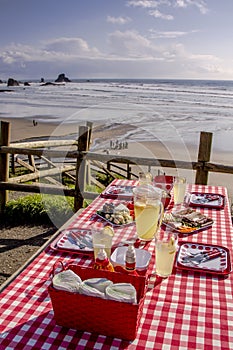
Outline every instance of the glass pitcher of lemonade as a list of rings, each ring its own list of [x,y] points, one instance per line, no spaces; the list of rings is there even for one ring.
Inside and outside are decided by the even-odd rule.
[[[162,193],[161,189],[155,187],[149,184],[135,187],[133,191],[134,195],[134,208],[136,227],[138,238],[145,241],[149,241],[153,239],[159,228],[161,224],[164,208],[163,210],[162,197]]]

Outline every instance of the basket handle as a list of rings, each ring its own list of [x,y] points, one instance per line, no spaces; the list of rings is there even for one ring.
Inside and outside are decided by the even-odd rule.
[[[65,265],[64,267],[63,261],[59,260],[58,261],[54,263],[51,274],[50,275],[51,279],[52,278],[54,277],[56,273],[56,269],[58,269],[60,264],[60,270],[62,271],[66,270]]]

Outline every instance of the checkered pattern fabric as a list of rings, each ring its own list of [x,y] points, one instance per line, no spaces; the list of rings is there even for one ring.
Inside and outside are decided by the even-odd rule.
[[[71,254],[48,247],[6,287],[1,294],[0,343],[0,349],[28,349],[113,349],[147,350],[162,349],[233,349],[233,275],[219,276],[191,271],[176,270],[168,279],[158,280],[153,273],[155,269],[154,240],[144,247],[152,253],[152,259],[148,271],[150,277],[141,320],[137,336],[134,341],[128,342],[121,339],[107,337],[102,335],[64,328],[56,324],[50,299],[47,290],[50,280],[50,274],[55,263],[61,260],[65,264],[75,262],[88,267],[92,262],[92,256],[77,254]],[[222,187],[195,185],[189,185],[187,190],[209,193],[217,193],[225,196],[226,203],[224,209],[218,209],[196,208],[213,219],[214,223],[211,228],[188,236],[179,238],[181,242],[185,240],[196,242],[214,244],[225,246],[232,252],[233,245],[232,226],[229,206],[226,189]],[[94,214],[102,206],[106,199],[99,197],[79,216],[74,216],[67,227],[90,228],[99,218]],[[115,228],[116,240],[136,235],[135,224],[120,228]],[[113,184],[127,185],[136,183],[126,180],[115,180]]]

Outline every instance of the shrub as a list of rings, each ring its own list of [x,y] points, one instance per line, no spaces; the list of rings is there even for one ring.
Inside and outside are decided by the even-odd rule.
[[[10,224],[24,224],[28,223],[43,224],[53,224],[58,227],[64,223],[74,214],[73,207],[73,197],[68,197],[36,194],[22,197],[16,200],[12,200],[7,202],[4,214],[4,219],[5,223]]]

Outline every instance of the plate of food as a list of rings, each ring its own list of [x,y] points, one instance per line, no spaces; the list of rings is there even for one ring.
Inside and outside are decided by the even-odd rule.
[[[101,197],[115,199],[129,199],[129,200],[133,198],[133,190],[135,186],[130,186],[114,185],[110,185],[101,193]]]
[[[128,225],[133,223],[134,221],[134,215],[133,204],[131,203],[123,204],[125,203],[118,203],[108,202],[110,203],[105,203],[101,209],[96,212],[97,215],[112,225],[117,226]]]
[[[225,198],[223,195],[210,193],[206,193],[192,192],[189,197],[189,206],[194,207],[206,207],[211,208],[222,209],[224,206],[225,202]]]
[[[169,212],[164,214],[163,223],[165,225],[173,229],[177,232],[179,233],[186,234],[198,232],[208,228],[212,226],[213,224],[213,220],[200,212],[197,211],[191,208],[186,208],[175,212]]]
[[[211,273],[216,274],[222,275],[226,275],[231,272],[231,268],[230,253],[228,248],[222,246],[206,244],[190,242],[182,242],[178,251],[175,266],[180,269]]]

